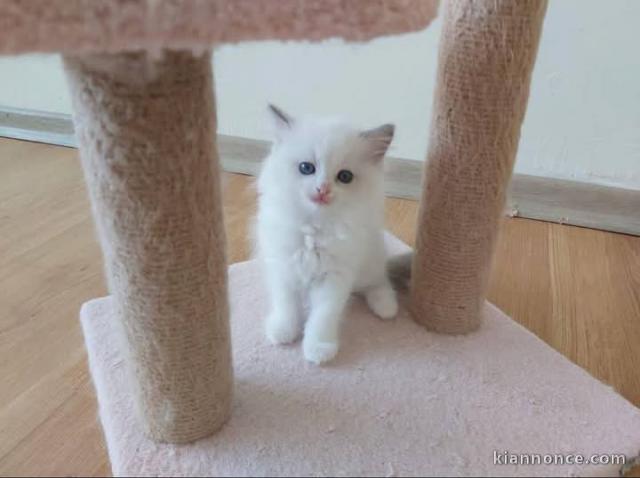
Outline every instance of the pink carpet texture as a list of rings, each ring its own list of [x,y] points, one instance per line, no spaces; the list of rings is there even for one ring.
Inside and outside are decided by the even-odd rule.
[[[246,262],[229,267],[234,363],[236,382],[233,416],[219,434],[189,445],[158,445],[145,438],[136,423],[113,330],[114,321],[111,298],[96,299],[83,305],[81,316],[99,408],[114,475],[119,476],[479,476],[617,476],[620,465],[502,465],[512,455],[526,454],[532,462],[579,455],[588,460],[594,455],[636,455],[640,449],[640,410],[581,369],[488,303],[480,331],[465,337],[438,336],[417,325],[403,312],[396,321],[384,322],[373,317],[359,299],[353,298],[344,329],[342,349],[335,362],[322,368],[304,362],[299,345],[282,348],[270,345],[264,337],[262,321],[267,305],[256,263]],[[393,252],[400,252],[407,247],[392,239]]]

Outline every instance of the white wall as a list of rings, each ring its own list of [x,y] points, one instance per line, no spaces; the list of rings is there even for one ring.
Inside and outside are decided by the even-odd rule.
[[[640,16],[640,0],[551,0],[547,16],[516,168],[517,172],[640,189],[640,56],[637,51],[640,37],[637,21]],[[265,104],[271,100],[293,113],[342,114],[365,127],[393,120],[399,129],[391,155],[422,160],[425,154],[440,25],[439,19],[427,30],[421,33],[381,39],[362,45],[345,44],[337,40],[314,44],[264,42],[225,46],[215,53],[216,86],[219,106],[219,129],[221,133],[258,138],[269,138],[264,111]],[[0,105],[64,112],[70,112],[69,101],[57,57],[25,56],[0,59]]]

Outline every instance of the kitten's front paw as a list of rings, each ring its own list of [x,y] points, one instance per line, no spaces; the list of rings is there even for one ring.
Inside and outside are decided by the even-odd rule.
[[[302,332],[302,327],[298,320],[294,317],[284,317],[278,314],[278,315],[272,313],[267,320],[266,325],[266,334],[269,341],[276,345],[290,344],[296,341],[300,336]]]
[[[304,358],[308,361],[318,365],[325,363],[333,359],[336,355],[338,351],[338,344],[335,342],[323,342],[310,338],[305,338],[303,345]]]
[[[366,294],[366,299],[370,309],[380,318],[386,320],[392,319],[398,314],[398,304],[395,291],[389,286],[384,286],[369,290]]]

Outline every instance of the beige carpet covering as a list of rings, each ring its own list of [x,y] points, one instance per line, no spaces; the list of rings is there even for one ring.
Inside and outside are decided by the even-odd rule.
[[[318,40],[333,37],[339,37],[353,41],[363,41],[378,36],[402,33],[424,29],[436,15],[437,0],[92,0],[1,0],[0,5],[0,54],[34,52],[62,52],[69,54],[84,52],[116,52],[169,47],[173,49],[190,49],[209,48],[211,44],[254,40],[277,39]]]

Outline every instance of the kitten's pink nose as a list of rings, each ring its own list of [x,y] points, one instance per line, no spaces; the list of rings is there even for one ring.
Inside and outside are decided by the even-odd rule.
[[[316,187],[316,194],[312,198],[313,201],[319,204],[327,204],[330,202],[331,186],[330,184],[325,182],[318,187]]]
[[[320,187],[316,187],[316,191],[317,191],[319,195],[321,195],[325,196],[330,194],[331,192],[331,186],[329,183],[325,182],[320,185]]]

